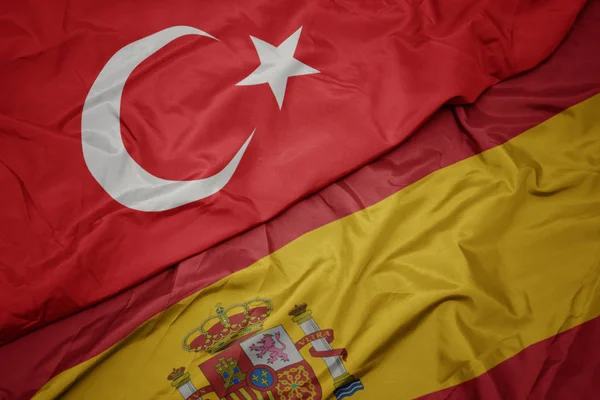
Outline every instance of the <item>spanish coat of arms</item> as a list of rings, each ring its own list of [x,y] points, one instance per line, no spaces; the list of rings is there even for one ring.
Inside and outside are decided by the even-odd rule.
[[[184,367],[174,368],[167,378],[185,400],[202,400],[202,396],[213,392],[222,400],[320,400],[323,396],[321,386],[310,364],[304,359],[299,350],[310,345],[309,354],[324,361],[333,379],[336,399],[340,400],[364,389],[362,383],[347,371],[343,363],[348,355],[345,349],[335,349],[330,346],[334,338],[332,329],[321,330],[312,317],[312,313],[305,304],[295,306],[288,314],[306,335],[295,343],[281,324],[263,332],[263,324],[273,311],[271,300],[257,298],[241,304],[236,304],[227,308],[217,305],[216,313],[208,318],[184,337],[182,346],[185,351],[208,353],[213,357],[200,364],[200,369],[210,384],[197,390]]]

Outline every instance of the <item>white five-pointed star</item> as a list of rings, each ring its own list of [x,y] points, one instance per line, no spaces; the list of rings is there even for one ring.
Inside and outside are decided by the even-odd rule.
[[[302,28],[300,28],[277,47],[257,38],[251,36],[251,39],[257,51],[261,63],[259,67],[248,76],[236,85],[242,86],[257,85],[259,84],[268,83],[277,101],[280,110],[283,104],[288,77],[319,73],[319,71],[293,58],[294,53],[298,43]]]

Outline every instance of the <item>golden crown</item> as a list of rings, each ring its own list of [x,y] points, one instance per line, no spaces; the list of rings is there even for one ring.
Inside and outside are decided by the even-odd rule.
[[[179,368],[173,368],[173,371],[168,375],[167,379],[173,381],[178,379],[185,375],[185,367],[181,367]]]
[[[196,352],[204,351],[210,354],[214,354],[222,350],[230,345],[237,340],[255,332],[262,330],[263,324],[273,310],[273,305],[269,299],[256,298],[243,303],[237,304],[224,308],[220,303],[216,305],[216,314],[211,315],[203,321],[183,338],[182,347],[185,351]],[[195,336],[191,342],[188,340]]]

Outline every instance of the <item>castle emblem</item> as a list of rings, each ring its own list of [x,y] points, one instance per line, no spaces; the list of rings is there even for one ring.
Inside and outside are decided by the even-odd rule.
[[[216,313],[203,321],[183,338],[182,347],[185,351],[207,353],[213,357],[198,365],[209,384],[197,390],[184,367],[174,368],[167,378],[185,400],[202,400],[202,396],[213,393],[221,400],[254,399],[285,400],[321,400],[323,395],[321,386],[312,367],[299,351],[306,346],[310,346],[309,353],[312,357],[321,359],[326,365],[334,383],[336,400],[340,400],[364,389],[362,383],[348,372],[344,365],[347,355],[346,349],[335,349],[330,345],[334,339],[333,330],[329,329],[321,330],[312,317],[312,313],[305,304],[295,306],[289,313],[292,321],[299,325],[306,336],[294,342],[282,324],[264,331],[262,326],[274,310],[270,300],[259,298],[225,308],[219,303],[216,308]]]

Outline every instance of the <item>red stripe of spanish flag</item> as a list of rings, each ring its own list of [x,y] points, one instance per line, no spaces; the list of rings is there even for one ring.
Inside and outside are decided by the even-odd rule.
[[[306,334],[302,312],[287,314],[299,304],[307,303],[316,327],[335,330],[334,347],[348,349],[348,358],[342,368],[361,380],[365,389],[354,394],[355,399],[412,398],[465,382],[482,374],[531,345],[593,319],[600,314],[600,196],[600,94],[561,113],[503,145],[444,168],[376,204],[306,234],[249,267],[219,281],[157,315],[107,351],[55,377],[35,397],[41,399],[61,395],[65,398],[181,398],[165,378],[172,369],[184,365],[196,387],[206,386],[210,379],[197,367],[213,356],[204,352],[185,352],[181,342],[200,348],[207,339],[192,340],[198,329],[207,329],[205,336],[215,332],[201,322],[213,312],[215,303],[228,307],[260,296],[272,305],[272,311],[255,317],[264,320],[264,331],[282,326],[295,341]],[[302,356],[309,361],[327,398],[335,389],[334,368],[302,349]]]
[[[543,400],[566,399],[600,399],[600,383],[598,365],[600,358],[600,347],[597,343],[600,332],[600,318],[597,318],[533,345],[477,378],[456,386],[424,396],[420,400],[434,400],[481,399],[492,400],[517,399]]]

